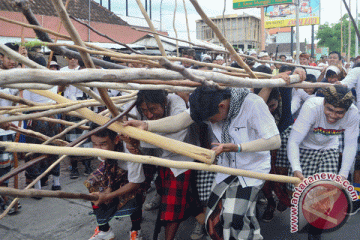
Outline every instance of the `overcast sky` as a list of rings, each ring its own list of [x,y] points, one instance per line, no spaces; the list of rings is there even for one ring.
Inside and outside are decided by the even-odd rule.
[[[173,21],[175,2],[177,1],[176,22],[176,28],[179,37],[187,38],[186,26],[183,0],[164,0],[162,2],[162,19],[163,27],[169,32],[170,36],[175,36],[173,28]],[[226,2],[225,14],[242,14],[243,12],[260,17],[260,10],[255,8],[243,10],[234,10],[232,7],[233,0],[198,0],[200,5],[209,17],[215,17],[223,14],[224,6],[224,2]],[[323,25],[325,22],[334,23],[340,20],[340,8],[342,0],[320,0],[321,4],[321,17],[320,21]],[[189,0],[185,0],[187,11],[191,38],[196,38],[196,20],[201,19],[192,5]],[[125,16],[126,12],[126,0],[111,0],[111,10]],[[160,21],[160,10],[161,0],[152,0],[152,20],[156,21]],[[136,0],[128,0],[129,6],[129,16],[136,17],[143,17],[136,3]],[[307,38],[307,42],[311,41],[311,26],[304,26],[300,28],[300,38],[302,42]],[[351,4],[352,13],[355,18],[357,0],[352,0]],[[103,6],[108,7],[108,0],[103,0]],[[344,15],[347,12],[344,6],[342,9]],[[145,6],[145,0],[141,0],[144,6]],[[94,0],[99,3],[101,0]]]

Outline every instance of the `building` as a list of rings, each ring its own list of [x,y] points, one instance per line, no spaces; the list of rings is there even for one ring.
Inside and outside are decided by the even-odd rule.
[[[210,19],[215,23],[225,36],[229,43],[236,47],[245,51],[249,49],[260,49],[260,32],[261,26],[260,19],[254,16],[245,13],[242,15],[233,14],[231,15],[219,16]],[[196,20],[196,38],[201,40],[208,41],[214,44],[220,44],[219,40],[215,35],[211,28],[202,20]],[[225,25],[225,31],[223,30]]]
[[[87,23],[92,27],[102,33],[122,43],[130,44],[147,35],[148,33],[142,32],[135,30],[125,21],[115,14],[94,1],[90,0],[74,0],[69,3],[67,10],[70,15]],[[58,31],[60,20],[57,16],[57,13],[50,0],[35,0],[33,1],[29,1],[31,9],[40,24],[44,27],[54,31]],[[8,23],[0,20],[0,43],[13,42],[20,42],[22,37],[29,41],[33,40],[37,37],[32,29],[24,29],[20,26]],[[11,0],[0,0],[0,16],[13,20],[27,23],[26,19],[20,11],[15,5],[15,1]],[[91,31],[85,26],[72,20],[72,22],[79,33],[83,41],[99,43],[112,43],[110,40]],[[67,31],[62,27],[59,33],[68,35]]]

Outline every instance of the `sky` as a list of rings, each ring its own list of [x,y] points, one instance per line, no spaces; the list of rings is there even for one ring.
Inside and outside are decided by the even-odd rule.
[[[175,16],[175,25],[179,37],[187,39],[187,33],[183,0],[151,0],[152,10],[152,21],[160,21],[160,6],[162,6],[162,23],[164,29],[166,29],[170,36],[175,37],[173,25],[175,2],[177,2],[177,8]],[[225,14],[237,14],[241,15],[244,12],[248,14],[260,17],[260,9],[254,8],[248,9],[234,10],[232,7],[233,0],[198,0],[199,4],[207,15],[211,17],[222,15],[224,10],[224,2],[225,4]],[[342,3],[342,0],[320,0],[321,4],[320,24],[324,24],[325,22],[332,23],[338,22],[341,16],[340,11],[340,7],[342,4],[342,13],[345,14],[346,10]],[[185,0],[189,24],[191,40],[192,39],[196,38],[196,22],[194,21],[201,19],[189,0]],[[111,0],[111,10],[115,13],[126,16],[126,0]],[[129,8],[129,16],[136,17],[143,17],[135,0],[128,0]],[[300,29],[300,41],[304,41],[311,42],[311,26],[302,26]],[[352,0],[351,4],[352,13],[355,18],[357,0]],[[104,7],[108,7],[108,0],[103,0],[102,3]],[[142,3],[145,7],[145,0],[141,0]],[[99,3],[100,3],[100,0],[94,0]],[[317,31],[317,25],[314,30]],[[346,0],[347,4],[350,0]],[[149,0],[147,0],[149,6]]]

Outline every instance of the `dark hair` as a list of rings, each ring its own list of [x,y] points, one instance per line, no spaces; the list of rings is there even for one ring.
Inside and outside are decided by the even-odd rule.
[[[317,80],[315,76],[316,75],[311,74],[307,74],[306,77],[305,81],[314,83],[318,81]]]
[[[118,134],[118,133],[115,132],[107,128],[105,129],[100,131],[95,133],[95,134],[92,135],[100,137],[105,137],[109,136],[110,139],[113,140],[115,139]],[[90,127],[90,131],[91,131],[101,126],[93,122],[91,122]]]
[[[45,68],[47,65],[45,58],[41,56],[37,57],[33,60],[33,61],[40,65],[44,66]]]
[[[279,70],[279,73],[288,72],[286,71],[291,71],[291,72],[295,70],[295,67],[287,65],[282,65]]]
[[[341,54],[340,53],[336,51],[333,51],[329,53],[329,57],[331,54],[335,54],[338,55],[339,60],[342,60]]]
[[[219,112],[219,105],[223,100],[230,99],[231,95],[231,89],[218,90],[210,87],[200,86],[202,87],[197,87],[195,91],[191,94],[189,98],[190,108],[190,114],[192,119],[196,122],[202,122],[207,120]]]
[[[18,52],[19,48],[19,45],[17,43],[10,42],[3,44],[8,47],[14,51]],[[1,56],[5,56],[4,55],[1,51],[0,54]]]
[[[266,73],[268,74],[272,74],[272,72],[271,68],[267,67],[269,66],[263,65],[259,65],[259,66],[253,69],[253,71],[258,72]]]
[[[107,128],[97,132],[92,136],[102,137],[101,138],[109,137],[111,141],[114,141],[115,139],[118,135],[119,134]],[[123,143],[122,141],[119,141],[117,145],[116,145],[114,150],[120,152],[124,152],[124,148]],[[91,131],[101,126],[93,122],[91,122],[90,127],[90,131]]]
[[[286,59],[286,56],[284,55],[280,55],[279,58],[285,57]]]
[[[277,88],[273,88],[270,93],[268,98],[267,103],[271,100],[273,99],[278,100],[280,100],[280,93],[279,88],[275,87]],[[263,89],[261,88],[255,88],[254,90],[254,94],[257,94],[258,96],[259,92]]]
[[[162,104],[164,107],[167,101],[167,97],[168,93],[164,90],[140,90],[137,95],[137,99],[135,103],[136,106],[138,111],[141,113],[141,110],[140,105],[144,102],[149,103]]]
[[[339,75],[335,74],[337,73],[330,69],[328,70],[327,71],[325,77],[326,79],[334,77],[337,77]]]

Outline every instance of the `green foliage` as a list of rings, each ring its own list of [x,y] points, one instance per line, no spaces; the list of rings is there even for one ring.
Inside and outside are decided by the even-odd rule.
[[[342,17],[343,25],[343,30],[342,28],[343,36],[343,46],[341,46],[341,23],[341,19],[336,23],[329,24],[327,21],[324,25],[320,25],[318,30],[316,34],[316,39],[318,39],[318,46],[328,47],[330,52],[335,51],[341,52],[341,47],[344,53],[346,53],[348,48],[348,25],[350,20],[348,14],[346,14]],[[351,55],[354,56],[355,52],[355,37],[357,37],[353,26],[351,23]]]
[[[33,47],[40,46],[45,46],[48,44],[45,42],[43,42],[39,40],[35,40],[33,41],[28,41],[24,43],[20,43],[20,42],[17,44],[24,46],[29,49]]]

